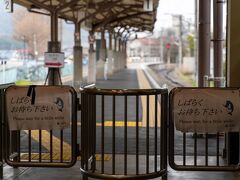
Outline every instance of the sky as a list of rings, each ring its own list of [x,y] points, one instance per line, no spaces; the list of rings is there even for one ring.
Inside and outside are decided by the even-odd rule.
[[[162,27],[171,27],[172,25],[172,15],[179,15],[179,14],[183,15],[183,19],[192,23],[193,24],[195,23],[195,19],[194,15],[195,11],[195,0],[159,0],[159,5],[157,15],[157,20],[155,26],[155,31],[159,31]],[[223,19],[224,23],[223,21],[224,26],[226,23],[226,3],[224,3],[223,12],[224,14]],[[212,14],[211,21],[213,21],[213,11],[212,9]],[[213,23],[211,24],[212,28],[213,28]]]
[[[12,15],[11,13],[7,13],[4,11],[3,0],[0,0],[0,20],[1,18],[0,23],[0,36],[3,35],[13,34],[12,33]]]
[[[159,30],[163,27],[167,27],[172,26],[172,15],[179,15],[179,14],[183,15],[186,20],[191,20],[193,23],[194,21],[195,0],[160,0],[157,14],[157,21],[155,25],[155,30]]]

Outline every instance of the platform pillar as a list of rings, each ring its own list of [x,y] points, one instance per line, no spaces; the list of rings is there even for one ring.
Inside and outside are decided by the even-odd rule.
[[[99,79],[103,79],[104,77],[104,67],[106,60],[106,44],[105,35],[105,31],[106,30],[102,29],[101,36],[101,40],[100,55],[99,60],[97,62],[97,78]]]
[[[199,50],[198,57],[199,62],[198,63],[198,85],[199,87],[203,87],[204,77],[206,75],[210,76],[210,45],[211,37],[210,28],[211,8],[211,0],[199,0],[199,42],[198,46]]]
[[[118,59],[117,50],[117,38],[115,33],[114,36],[114,44],[113,59],[113,72],[116,72],[117,70],[117,63]]]
[[[113,57],[112,42],[112,34],[113,33],[109,32],[109,43],[108,58],[108,69],[107,67],[108,71],[108,75],[112,75],[113,71]]]
[[[96,81],[96,53],[94,49],[94,42],[90,42],[89,53],[88,71],[88,83],[95,83]],[[94,34],[91,30],[89,33],[89,34],[92,38],[94,35]]]
[[[79,89],[83,81],[83,73],[82,58],[82,54],[81,37],[81,26],[80,24],[76,22],[75,25],[74,42],[73,53],[74,57],[73,68],[73,86],[75,89]]]
[[[50,23],[51,29],[51,40],[52,41],[48,42],[48,52],[52,53],[56,53],[61,52],[61,44],[58,40],[58,16],[56,11],[52,11],[54,12],[51,12],[51,25]],[[48,68],[48,84],[51,85],[59,85],[60,83],[60,69],[58,68]]]
[[[239,54],[240,48],[240,38],[239,34],[240,30],[240,23],[239,19],[240,13],[239,9],[240,5],[240,1],[238,0],[229,0],[228,3],[228,23],[227,28],[228,26],[227,49],[227,86],[230,87],[240,87],[240,70],[239,72],[240,66],[240,58]],[[239,162],[239,133],[228,133],[227,140],[227,156],[228,164],[238,164]]]

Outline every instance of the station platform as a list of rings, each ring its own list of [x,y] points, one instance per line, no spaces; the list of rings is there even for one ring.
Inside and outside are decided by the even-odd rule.
[[[112,75],[105,80],[103,79],[96,82],[96,88],[123,89],[144,89],[160,87],[164,84],[159,83],[162,77],[158,74],[152,75],[152,71],[150,74],[142,65],[133,64],[128,66],[128,68],[117,72]],[[5,165],[4,170],[4,180],[33,180],[51,180],[55,179],[64,180],[78,180],[83,178],[79,169],[80,167],[80,161],[78,161],[74,167],[70,168],[27,168],[29,167],[13,168]],[[176,171],[168,167],[168,180],[211,180],[215,179],[222,180],[233,180],[238,179],[238,173],[222,172],[196,172]],[[123,163],[123,157],[121,147],[123,136],[116,145],[116,149],[119,149],[118,154],[116,158],[120,164]],[[130,129],[135,126],[134,121],[134,114],[128,113],[128,126]],[[117,128],[121,129],[123,127],[122,114],[118,114],[116,117],[117,122]],[[128,171],[134,170],[134,167],[131,167],[131,162],[135,161],[134,155],[128,155]],[[105,165],[106,169],[111,168],[111,155],[110,157],[105,159]],[[106,124],[106,137],[110,136],[107,127],[112,125],[110,122]],[[154,158],[150,157],[150,170],[153,166]],[[140,164],[140,171],[145,169],[145,166]],[[142,117],[141,126],[144,127],[144,119]],[[117,106],[121,109],[121,103],[123,102],[118,102]],[[173,78],[176,80],[176,77],[172,71]],[[141,113],[143,113],[143,107],[140,107]],[[173,83],[168,85],[169,87],[173,87]],[[106,138],[106,144],[108,144],[109,139]],[[70,84],[69,80],[68,82],[64,82],[64,84]],[[162,79],[166,83],[167,83],[167,79]],[[145,134],[144,130],[142,130],[142,134]],[[204,158],[200,159],[200,161],[204,161]],[[189,156],[188,160],[192,158],[193,157]],[[108,114],[106,114],[106,118],[108,118]],[[115,171],[123,171],[118,169]],[[140,160],[143,156],[140,155]],[[107,146],[106,151],[108,152]],[[171,76],[171,74],[167,75]]]

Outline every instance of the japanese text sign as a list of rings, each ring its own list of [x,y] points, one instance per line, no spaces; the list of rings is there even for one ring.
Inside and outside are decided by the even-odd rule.
[[[178,88],[174,90],[173,99],[172,98],[173,104],[172,115],[175,121],[176,129],[185,132],[209,133],[226,132],[238,132],[240,128],[240,123],[239,119],[240,115],[240,106],[239,89],[228,89],[200,88],[196,89],[184,88]]]
[[[45,64],[44,62],[45,67],[58,68],[63,67],[64,65],[64,53],[45,53],[44,56],[44,60]]]
[[[72,97],[71,88],[66,86],[32,86],[24,87],[10,86],[6,91],[5,95],[6,99],[6,103],[7,117],[10,130],[41,130],[62,129],[66,128],[70,126],[70,121],[72,117]]]

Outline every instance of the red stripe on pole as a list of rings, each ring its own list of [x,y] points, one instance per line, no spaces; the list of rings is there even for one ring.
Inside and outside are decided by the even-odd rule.
[[[59,63],[45,63],[46,66],[61,66],[63,64]]]

